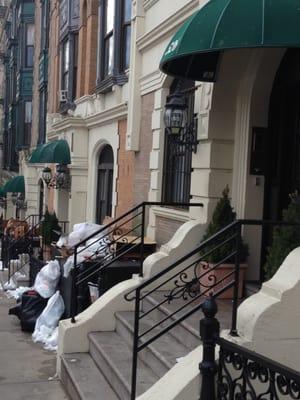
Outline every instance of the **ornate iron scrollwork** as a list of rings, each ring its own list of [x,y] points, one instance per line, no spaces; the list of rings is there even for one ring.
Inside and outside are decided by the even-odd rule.
[[[300,399],[300,375],[297,381],[286,374],[282,371],[276,371],[276,366],[264,361],[259,362],[250,358],[248,355],[244,354],[240,351],[234,351],[223,348],[221,343],[219,363],[218,384],[218,400],[278,400],[283,398],[292,399]]]

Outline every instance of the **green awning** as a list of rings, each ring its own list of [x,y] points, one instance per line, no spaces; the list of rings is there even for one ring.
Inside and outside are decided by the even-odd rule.
[[[29,163],[48,163],[65,164],[70,164],[71,162],[70,148],[66,140],[60,139],[62,140],[56,140],[37,147],[32,154],[29,160]]]
[[[230,49],[273,47],[285,48],[290,47],[300,47],[300,0],[211,0],[204,6],[190,17],[181,27],[173,37],[162,58],[160,65],[161,70],[167,74],[182,78],[203,81],[215,81],[216,73],[220,52]]]
[[[40,161],[39,162],[41,154],[41,153],[45,145],[39,145],[32,153],[29,159],[29,163],[39,163]]]
[[[25,183],[24,176],[16,176],[7,181],[3,187],[3,191],[6,193],[25,193]]]

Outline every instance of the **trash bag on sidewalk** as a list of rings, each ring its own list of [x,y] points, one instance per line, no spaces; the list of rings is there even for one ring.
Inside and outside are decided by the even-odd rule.
[[[40,271],[37,275],[35,281],[34,285],[34,289],[44,298],[50,298],[55,292],[61,275],[59,262],[56,260],[52,261],[49,261]]]
[[[55,347],[55,330],[58,326],[58,323],[64,312],[65,308],[63,299],[58,290],[48,301],[47,305],[36,322],[35,328],[32,337],[34,342],[40,342],[46,345],[50,343],[52,347]]]
[[[21,300],[18,305],[10,309],[9,312],[10,315],[16,315],[20,319],[21,323],[21,329],[24,331],[33,332],[35,327],[36,322],[39,317],[46,306],[47,300],[41,297],[35,290],[30,290],[22,294]]]

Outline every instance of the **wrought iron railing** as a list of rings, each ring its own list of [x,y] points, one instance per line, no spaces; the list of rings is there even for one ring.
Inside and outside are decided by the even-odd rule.
[[[202,308],[207,296],[212,294],[216,299],[227,291],[232,290],[232,313],[230,334],[237,337],[237,312],[240,290],[239,285],[241,257],[243,252],[242,237],[242,226],[258,226],[295,225],[300,227],[300,223],[292,223],[280,221],[236,220],[203,242],[194,249],[140,285],[124,297],[129,301],[135,301],[135,313],[131,393],[131,399],[135,400],[136,390],[136,380],[138,353],[180,323]],[[146,330],[141,330],[142,323],[147,316],[155,320],[155,314],[158,308],[179,298],[185,300],[184,304],[179,304],[176,310],[176,305],[171,313],[149,327],[149,322]],[[143,302],[154,293],[156,293],[157,302],[152,308],[143,310]],[[221,265],[229,262],[233,264],[233,268],[221,272]],[[214,259],[214,263],[210,263],[209,259]],[[215,259],[217,253],[220,259]]]
[[[22,264],[17,270],[11,271],[10,262],[16,256],[25,252],[31,255],[33,251],[33,247],[39,247],[43,250],[44,246],[43,238],[41,244],[39,240],[41,224],[43,220],[43,217],[41,220],[39,215],[30,215],[23,221],[22,221],[13,228],[14,230],[22,226],[25,221],[28,225],[28,229],[18,239],[14,239],[11,235],[4,235],[2,239],[2,246],[3,250],[2,255],[3,263],[4,267],[8,269],[8,280],[10,280],[16,273],[21,271],[25,267]],[[61,226],[62,233],[65,233],[68,226],[69,221],[59,221],[59,225]],[[35,246],[38,243],[33,243],[37,240],[39,245]]]
[[[23,220],[20,220],[17,224],[13,226],[9,232],[3,233],[2,238],[2,252],[1,256],[3,263],[4,267],[8,269],[9,280],[11,276],[10,274],[9,261],[14,255],[15,249],[19,249],[19,253],[22,253],[23,248],[25,250],[28,244],[28,243],[21,246],[21,238],[17,239],[14,238],[14,232],[21,227],[26,223],[29,229],[21,236],[23,237],[28,234],[29,236],[31,232],[31,228],[37,224],[39,220],[39,215],[32,214],[34,215],[30,215]]]
[[[298,371],[295,371],[279,363],[225,339],[219,337],[219,323],[216,318],[217,310],[216,300],[212,296],[203,304],[203,311],[205,316],[200,323],[200,333],[203,343],[203,358],[200,364],[200,371],[202,376],[200,400],[225,400],[248,399],[259,400],[270,399],[300,399],[300,375]],[[219,345],[219,352],[218,363],[215,359],[215,345]]]
[[[79,243],[74,248],[74,266],[72,270],[72,293],[71,314],[72,322],[75,322],[75,317],[81,309],[81,301],[82,297],[81,290],[88,281],[96,276],[100,276],[103,271],[117,261],[126,258],[135,259],[135,265],[139,267],[139,271],[142,276],[143,263],[145,256],[145,243],[147,216],[147,212],[151,206],[163,206],[176,207],[180,205],[175,203],[147,202],[143,202],[103,227]],[[203,203],[188,203],[183,205],[187,207],[202,207]],[[94,261],[88,266],[87,259]],[[83,257],[86,253],[87,258]]]

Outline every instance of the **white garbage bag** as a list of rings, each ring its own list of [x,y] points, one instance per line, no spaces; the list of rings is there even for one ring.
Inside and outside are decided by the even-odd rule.
[[[35,329],[32,336],[34,342],[40,342],[47,345],[50,340],[53,346],[54,342],[55,337],[53,336],[55,330],[58,326],[59,321],[65,310],[64,302],[62,297],[59,291],[55,291],[57,292],[49,299],[46,307],[42,313],[39,317],[36,322]]]
[[[68,245],[69,247],[73,247],[77,244],[83,241],[91,235],[102,229],[105,226],[92,223],[86,222],[84,223],[75,224],[73,228],[73,232],[71,232],[68,238]]]
[[[21,299],[22,295],[27,291],[33,289],[29,287],[25,287],[21,286],[22,287],[19,287],[14,290],[8,290],[7,289],[6,294],[8,298],[13,298],[17,300]]]
[[[17,286],[14,276],[12,277],[11,277],[9,281],[5,282],[3,286],[4,288],[4,290],[14,290],[18,287]]]
[[[58,260],[50,261],[49,260],[48,264],[43,267],[37,275],[35,281],[34,285],[34,289],[44,298],[49,298],[54,294],[61,275],[60,270],[60,266]]]
[[[56,351],[58,347],[58,327],[56,327],[52,334],[45,340],[45,344],[44,349],[52,351]]]
[[[56,244],[56,246],[60,248],[68,246],[68,235],[64,234],[62,234]]]

